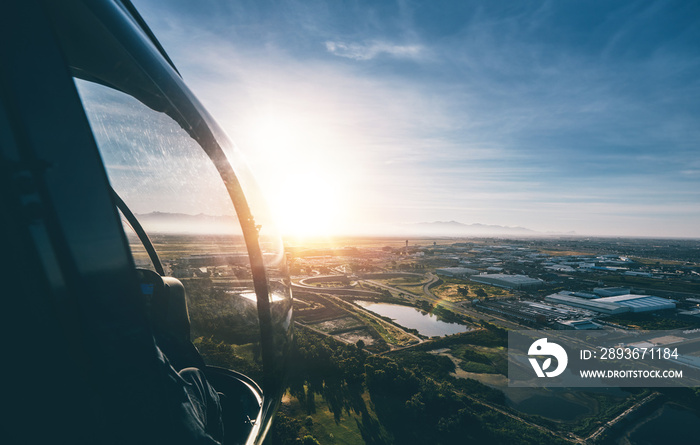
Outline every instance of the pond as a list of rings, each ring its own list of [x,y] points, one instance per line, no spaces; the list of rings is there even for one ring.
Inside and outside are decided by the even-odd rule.
[[[421,334],[429,337],[449,335],[468,331],[471,329],[466,326],[455,323],[449,323],[439,320],[433,315],[412,307],[385,303],[376,303],[357,300],[356,304],[378,315],[390,318],[395,322],[400,325],[410,329],[415,329]]]

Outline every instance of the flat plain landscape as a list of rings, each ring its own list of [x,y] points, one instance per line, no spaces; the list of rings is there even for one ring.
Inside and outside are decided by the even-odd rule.
[[[293,289],[296,332],[295,346],[290,363],[289,386],[269,443],[331,443],[354,444],[495,442],[500,443],[637,443],[643,431],[661,433],[672,426],[664,420],[671,412],[700,422],[700,392],[695,388],[508,388],[507,331],[514,329],[562,329],[567,322],[584,320],[600,329],[694,329],[700,327],[700,242],[692,240],[532,238],[512,239],[441,239],[351,238],[286,247]],[[196,322],[202,316],[201,289],[221,287],[225,283],[245,283],[246,265],[221,262],[221,255],[241,254],[241,240],[177,236],[155,237],[156,249],[163,249],[166,269],[177,272],[187,287],[197,290],[189,295],[195,340],[205,358],[255,374],[260,368],[254,344],[228,342],[222,326]],[[596,297],[596,292],[653,296],[674,302],[675,308],[639,313],[608,314],[544,301],[550,295],[566,293]],[[208,253],[216,263],[191,265],[193,254],[201,262]],[[688,434],[689,422],[668,434]],[[146,263],[143,253],[135,252],[137,262]],[[530,281],[512,281],[511,276],[527,277]],[[448,331],[455,326],[460,334]]]

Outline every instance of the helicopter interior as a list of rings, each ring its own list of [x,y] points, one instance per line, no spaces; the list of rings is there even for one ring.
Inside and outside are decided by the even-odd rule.
[[[48,1],[13,2],[10,13],[2,15],[0,106],[2,236],[9,264],[3,266],[2,280],[8,292],[7,355],[16,366],[7,396],[14,404],[6,436],[18,444],[68,440],[74,443],[189,443],[174,423],[172,382],[163,381],[161,350],[175,370],[190,367],[202,368],[211,384],[222,394],[226,443],[261,443],[277,408],[283,386],[286,356],[291,338],[291,300],[284,255],[260,209],[257,192],[234,147],[183,82],[172,62],[129,1]],[[226,214],[225,246],[161,259],[140,216],[152,210],[147,203],[179,205],[207,203]],[[237,351],[241,370],[201,354],[193,344],[192,331],[200,338],[225,338],[230,351]],[[216,276],[176,278],[177,271],[197,271],[202,257],[215,262]],[[186,238],[210,245],[211,234],[199,233]],[[162,163],[155,155],[181,162],[179,167]],[[197,177],[204,178],[199,189],[188,180]],[[106,97],[115,99],[111,104],[94,100]],[[201,199],[214,189],[215,199]],[[180,157],[179,148],[195,154]]]

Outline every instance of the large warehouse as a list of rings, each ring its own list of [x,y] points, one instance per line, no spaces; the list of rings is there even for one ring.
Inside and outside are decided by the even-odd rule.
[[[458,267],[448,267],[446,268],[442,268],[436,269],[436,274],[449,277],[462,278],[467,277],[473,275],[479,275],[480,271],[468,268]]]
[[[487,274],[483,275],[479,275],[470,277],[470,280],[478,283],[487,284],[510,289],[517,289],[537,287],[541,286],[544,282],[542,280],[522,275],[494,274]]]
[[[629,294],[593,299],[587,299],[574,296],[569,292],[561,292],[545,297],[545,301],[582,308],[606,314],[618,314],[628,312],[645,312],[669,309],[675,309],[676,305],[674,301],[654,296]]]

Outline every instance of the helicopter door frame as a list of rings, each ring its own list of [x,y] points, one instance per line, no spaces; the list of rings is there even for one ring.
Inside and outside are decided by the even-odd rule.
[[[24,250],[37,253],[34,261],[18,255],[25,269],[18,276],[44,283],[47,294],[36,293],[35,286],[26,286],[6,302],[10,327],[21,333],[22,327],[33,331],[27,337],[43,336],[44,343],[63,348],[45,355],[54,362],[42,362],[41,343],[29,345],[18,342],[10,350],[16,353],[13,361],[20,371],[13,379],[7,399],[21,406],[12,408],[12,432],[19,442],[49,440],[54,436],[75,438],[75,443],[90,443],[109,435],[116,444],[127,435],[132,443],[147,443],[178,438],[171,427],[172,413],[168,406],[168,388],[163,385],[157,349],[147,321],[143,301],[139,296],[135,267],[96,144],[70,72],[41,1],[22,0],[4,6],[0,19],[0,133],[3,176],[3,201],[10,203],[8,210],[15,209],[12,231],[26,234]],[[58,320],[56,330],[42,324],[21,326],[13,324],[28,320]],[[38,308],[37,314],[24,313],[30,308]],[[76,395],[83,393],[91,394],[86,400]],[[132,398],[134,393],[145,395],[139,399]],[[3,279],[13,279],[3,271]]]

